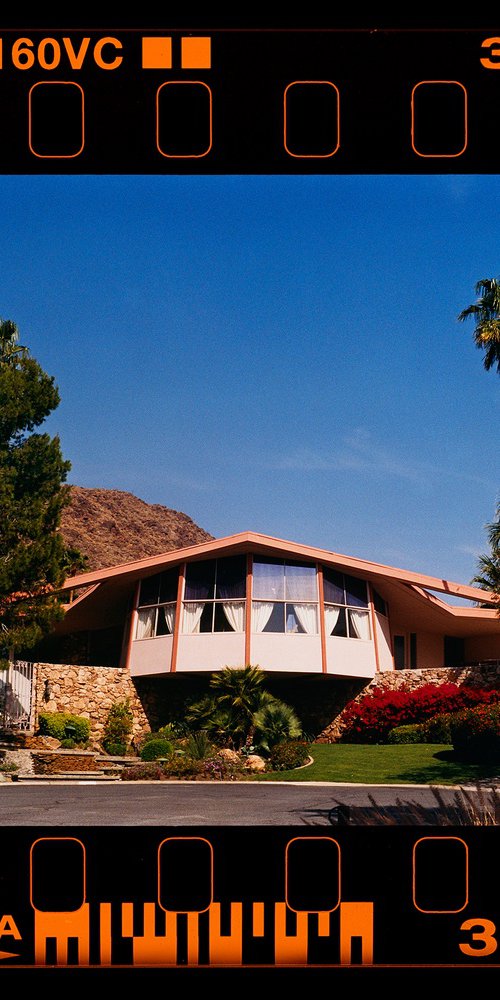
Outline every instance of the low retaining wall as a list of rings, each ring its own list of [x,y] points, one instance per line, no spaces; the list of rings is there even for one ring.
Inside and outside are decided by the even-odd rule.
[[[427,684],[435,684],[450,683],[488,689],[500,687],[500,664],[496,665],[485,664],[477,666],[465,666],[461,668],[443,668],[399,670],[379,674],[352,700],[356,703],[375,689],[382,690],[399,690],[410,691]],[[317,738],[315,742],[324,743],[332,743],[338,740],[344,728],[342,710],[336,717],[321,733]]]
[[[38,723],[38,717],[41,712],[68,712],[88,718],[90,722],[92,739],[99,740],[102,736],[110,708],[114,702],[121,702],[128,698],[134,718],[132,737],[137,737],[150,730],[150,725],[137,691],[127,670],[119,668],[36,663],[35,667],[33,719],[36,730]]]

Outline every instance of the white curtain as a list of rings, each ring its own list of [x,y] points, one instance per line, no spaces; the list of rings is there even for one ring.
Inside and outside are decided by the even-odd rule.
[[[184,604],[183,632],[190,634],[199,632],[199,627],[202,614],[205,606],[205,602],[190,602]]]
[[[138,612],[137,633],[136,638],[139,639],[149,638],[153,636],[154,632],[156,608],[152,608],[148,609],[145,609]]]
[[[350,622],[354,636],[360,639],[366,640],[370,640],[369,618],[367,613],[350,610],[349,612]]]
[[[223,603],[222,607],[227,620],[235,632],[244,632],[245,616],[245,602],[233,602]]]
[[[173,634],[175,622],[175,616],[176,604],[171,604],[163,607],[163,611],[166,624],[169,632]]]
[[[294,612],[299,622],[305,633],[310,634],[317,634],[317,617],[316,606],[312,604],[294,604],[293,607]]]
[[[340,608],[332,606],[325,605],[325,618],[326,634],[331,635],[337,623],[339,616],[340,612]]]
[[[304,601],[309,600],[313,602],[318,600],[316,570],[314,566],[304,566],[292,564],[286,564],[285,569],[286,591],[286,599],[290,601]]]
[[[253,603],[252,612],[252,627],[254,632],[261,632],[263,631],[271,616],[274,608],[274,603],[258,602]]]

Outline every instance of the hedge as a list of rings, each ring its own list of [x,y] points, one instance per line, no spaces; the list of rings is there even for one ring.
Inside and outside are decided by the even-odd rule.
[[[45,712],[39,714],[39,731],[41,735],[47,735],[55,738],[61,741],[71,738],[75,744],[87,743],[90,735],[90,722],[87,718],[63,712]],[[70,733],[67,732],[67,727],[70,727]]]

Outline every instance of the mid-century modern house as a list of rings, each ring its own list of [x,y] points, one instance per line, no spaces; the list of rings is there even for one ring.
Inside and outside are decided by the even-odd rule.
[[[68,600],[64,621],[58,625],[54,641],[80,649],[80,663],[128,667],[132,678],[204,673],[252,663],[273,674],[326,675],[333,678],[372,679],[377,673],[408,668],[456,667],[500,658],[500,617],[495,609],[476,606],[492,596],[474,587],[251,532],[242,533],[73,577],[64,584]],[[463,606],[447,602],[446,597],[463,598]],[[60,655],[51,662],[65,662]]]

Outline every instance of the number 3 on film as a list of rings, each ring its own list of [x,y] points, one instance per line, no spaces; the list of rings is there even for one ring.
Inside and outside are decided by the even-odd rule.
[[[495,937],[496,929],[495,925],[491,920],[484,918],[469,918],[461,924],[460,930],[465,931],[471,931],[471,941],[477,943],[461,942],[459,947],[463,954],[472,957],[485,957],[494,953],[497,948],[497,941]]]

